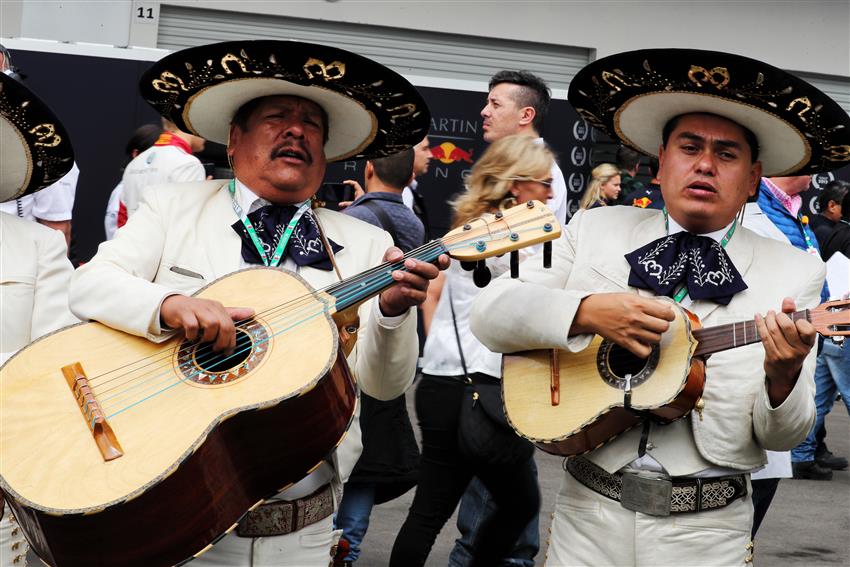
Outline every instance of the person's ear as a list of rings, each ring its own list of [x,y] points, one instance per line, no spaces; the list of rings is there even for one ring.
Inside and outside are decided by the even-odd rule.
[[[756,161],[752,165],[750,173],[750,185],[748,193],[748,197],[753,197],[757,193],[759,185],[761,180],[762,174],[762,165],[760,161]]]
[[[523,126],[530,125],[533,121],[536,115],[536,110],[532,107],[528,106],[522,108],[521,111],[519,124]]]

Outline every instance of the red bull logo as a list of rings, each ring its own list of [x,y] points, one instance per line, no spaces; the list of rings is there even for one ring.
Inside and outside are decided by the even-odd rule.
[[[437,146],[431,146],[430,150],[433,158],[437,159],[444,164],[450,164],[459,161],[463,161],[472,164],[472,148],[466,151],[458,147],[451,142],[444,142]]]

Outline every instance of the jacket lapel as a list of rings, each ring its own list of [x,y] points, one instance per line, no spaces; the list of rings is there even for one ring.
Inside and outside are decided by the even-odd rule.
[[[239,269],[241,261],[241,239],[230,226],[238,219],[233,210],[230,197],[225,183],[213,196],[209,201],[204,212],[199,217],[198,231],[206,252],[208,261],[213,273],[213,278],[216,279]]]

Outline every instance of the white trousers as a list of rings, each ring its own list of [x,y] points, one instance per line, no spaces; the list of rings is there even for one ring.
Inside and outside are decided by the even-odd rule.
[[[642,567],[673,566],[705,566],[718,567],[751,565],[752,559],[751,529],[753,518],[750,483],[748,478],[748,495],[721,509],[656,517],[634,512],[623,508],[620,503],[594,492],[580,483],[569,473],[565,473],[556,501],[545,565],[551,567],[595,566]]]
[[[338,541],[342,530],[333,530],[333,515],[290,534],[279,536],[251,538],[238,537],[234,531],[224,537],[209,550],[189,564],[193,567],[328,567],[332,560],[331,551]]]

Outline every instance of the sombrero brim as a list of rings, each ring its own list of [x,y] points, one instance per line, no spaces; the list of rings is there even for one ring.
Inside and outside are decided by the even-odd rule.
[[[303,97],[320,105],[328,115],[328,139],[324,147],[328,162],[351,158],[371,158],[394,154],[419,142],[427,133],[430,123],[430,115],[426,104],[414,87],[397,73],[371,60],[337,48],[291,41],[239,41],[214,44],[187,49],[166,56],[145,73],[140,84],[142,96],[159,112],[182,129],[212,141],[227,144],[231,121],[237,110],[249,101],[263,96],[286,95]]]
[[[579,72],[570,85],[568,100],[586,120],[632,148],[649,155],[657,156],[662,142],[662,129],[671,118],[687,113],[710,113],[724,117],[749,129],[758,139],[764,176],[777,176],[813,173],[833,170],[850,163],[850,117],[836,102],[810,84],[785,71],[746,57],[718,52],[680,49],[650,49],[612,55],[590,64]]]
[[[62,178],[73,166],[74,157],[68,134],[51,110],[27,88],[15,79],[0,73],[0,203],[33,193],[48,186]]]

